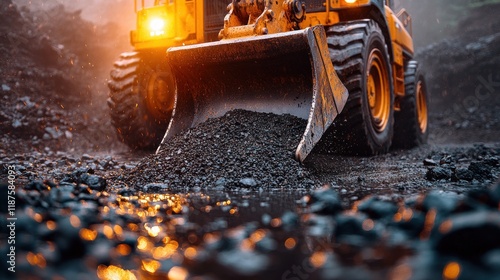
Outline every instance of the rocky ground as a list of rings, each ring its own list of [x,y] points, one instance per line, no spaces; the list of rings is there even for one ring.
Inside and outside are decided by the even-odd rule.
[[[429,144],[410,150],[393,150],[389,154],[367,158],[332,155],[315,155],[303,166],[293,160],[293,151],[302,131],[303,122],[289,116],[264,115],[242,111],[231,112],[218,120],[211,120],[173,139],[168,147],[157,155],[130,152],[117,142],[104,106],[105,90],[96,81],[105,68],[103,54],[108,53],[110,47],[95,40],[78,41],[70,30],[81,30],[82,38],[110,36],[110,30],[82,20],[78,13],[68,13],[61,7],[49,14],[39,14],[29,9],[19,9],[8,0],[0,3],[2,104],[0,114],[0,176],[2,205],[8,205],[9,174],[15,177],[16,195],[16,275],[8,272],[9,263],[0,263],[1,279],[149,279],[168,278],[236,279],[500,279],[500,185],[496,182],[500,174],[500,123],[498,28],[494,24],[479,31],[469,24],[468,31],[422,49],[419,53],[432,94],[431,129]],[[9,210],[2,206],[1,225],[8,224]],[[7,241],[12,232],[2,225],[0,236]],[[10,255],[10,247],[2,242],[0,249],[1,256]],[[489,14],[479,11],[470,15],[475,18]]]
[[[18,9],[10,0],[1,2],[0,9],[1,32],[0,59],[2,61],[1,80],[0,128],[3,134],[0,140],[2,150],[9,153],[37,151],[44,152],[45,148],[55,150],[72,152],[118,150],[124,147],[117,143],[107,114],[105,102],[107,95],[106,79],[109,72],[109,67],[116,56],[116,47],[122,44],[122,39],[115,34],[119,29],[112,24],[101,26],[82,20],[78,12],[67,13],[63,6],[57,6],[49,10],[32,10],[26,7]]]

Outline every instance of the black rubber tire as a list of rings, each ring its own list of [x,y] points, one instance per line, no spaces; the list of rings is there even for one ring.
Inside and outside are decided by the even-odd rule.
[[[327,38],[331,59],[337,74],[349,92],[349,98],[343,110],[334,122],[327,133],[326,140],[329,144],[323,144],[322,147],[329,146],[327,152],[354,155],[367,156],[385,153],[389,151],[393,135],[394,113],[394,98],[391,67],[386,43],[382,31],[376,22],[372,20],[360,20],[340,23],[327,28]],[[367,98],[367,66],[370,53],[376,47],[382,54],[388,81],[388,100],[390,104],[386,125],[379,131],[373,128],[372,122],[374,122]]]
[[[417,102],[417,86],[420,81],[424,94],[425,100],[428,109],[428,96],[425,81],[423,76],[420,72],[417,61],[412,60],[407,63],[405,70],[405,96],[400,99],[400,111],[395,112],[394,136],[393,143],[393,147],[407,149],[419,146],[427,143],[428,135],[429,131],[428,126],[428,116],[426,116],[427,120],[427,124],[425,128],[421,128],[419,121]]]
[[[114,67],[110,74],[111,78],[108,83],[109,91],[108,105],[113,126],[116,128],[118,138],[132,149],[152,151],[158,147],[167,129],[171,116],[171,110],[166,110],[163,115],[159,117],[158,113],[153,114],[146,103],[147,89],[151,75],[159,72],[161,65],[166,60],[157,57],[152,53],[129,52],[121,54],[120,59],[114,65]]]

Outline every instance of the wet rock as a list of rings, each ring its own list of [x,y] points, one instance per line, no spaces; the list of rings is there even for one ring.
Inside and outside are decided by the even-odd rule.
[[[125,164],[121,166],[123,170],[124,169],[127,170],[131,170],[135,168],[137,166],[133,164]]]
[[[338,215],[335,220],[336,222],[336,226],[334,232],[336,242],[341,243],[347,244],[355,246],[363,246],[374,243],[381,237],[382,233],[382,229],[380,225],[366,216],[359,214],[361,215],[350,216],[352,215]]]
[[[271,215],[270,215],[266,213],[262,215],[261,220],[261,221],[264,226],[268,226],[270,223],[272,219]]]
[[[146,192],[151,192],[160,193],[168,191],[169,189],[168,185],[163,183],[151,183],[144,186],[143,187],[143,191]]]
[[[40,181],[30,181],[25,187],[26,190],[36,190],[41,191],[50,189],[49,188],[49,186]]]
[[[432,191],[425,195],[421,203],[422,204],[417,207],[422,209],[425,213],[431,210],[435,210],[439,215],[447,215],[451,213],[456,210],[461,201],[460,197],[457,193],[451,192]]]
[[[218,254],[217,260],[223,267],[240,275],[247,276],[257,275],[268,267],[270,263],[268,256],[251,251],[243,251],[234,250],[230,251],[224,252]],[[244,259],[246,261],[240,261]]]
[[[282,227],[287,231],[289,231],[295,229],[296,229],[299,224],[299,216],[292,212],[288,211],[284,213],[281,218],[282,223]]]
[[[215,183],[215,187],[217,188],[221,188],[221,189],[225,188],[227,184],[227,180],[224,178],[219,178]]]
[[[88,154],[83,154],[81,158],[83,161],[91,160],[94,158]]]
[[[437,166],[438,164],[437,162],[429,158],[425,158],[423,162],[424,166]]]
[[[434,181],[443,180],[447,180],[451,179],[452,174],[451,170],[446,168],[440,167],[434,167],[427,170],[426,176],[427,180]]]
[[[75,196],[73,193],[75,190],[75,185],[73,184],[61,184],[56,188],[52,188],[50,191],[49,195],[52,202],[63,204],[64,203],[75,200]]]
[[[107,184],[106,180],[100,176],[88,174],[82,174],[80,178],[81,182],[86,184],[87,185],[93,190],[99,191],[103,191],[106,188]]]
[[[388,223],[389,227],[397,229],[404,233],[408,238],[419,238],[424,228],[425,224],[425,214],[411,209],[406,209],[405,212],[400,213],[401,217]]]
[[[458,181],[463,180],[471,182],[474,178],[474,174],[470,169],[466,168],[457,168],[454,173],[452,177],[453,182],[454,181]]]
[[[122,187],[118,190],[118,194],[122,196],[131,196],[137,193],[136,192],[136,191],[127,187],[128,186],[120,186]]]
[[[372,219],[376,219],[376,220],[385,218],[389,220],[393,218],[394,215],[398,210],[397,206],[393,203],[387,201],[383,201],[376,197],[370,197],[361,201],[358,206],[358,211],[366,214]]]
[[[277,249],[277,244],[275,240],[267,234],[265,237],[260,240],[255,244],[255,249],[259,252],[264,253],[268,253],[272,252]]]
[[[45,130],[48,135],[53,139],[58,139],[64,134],[57,129],[52,127],[46,127]]]
[[[458,256],[469,259],[474,259],[484,254],[489,251],[496,249],[500,249],[500,218],[500,212],[494,211],[477,211],[471,213],[457,214],[452,216],[448,219],[444,220],[437,228],[432,237],[434,246],[439,252]]]
[[[311,212],[321,214],[325,214],[334,215],[339,213],[343,209],[340,198],[336,191],[329,187],[330,186],[326,186],[321,189],[314,191],[310,196],[309,205]]]
[[[253,178],[244,178],[240,180],[239,179],[239,183],[241,187],[250,188],[254,188],[258,186],[258,185],[257,181]]]
[[[64,133],[64,134],[67,140],[68,139],[72,139],[73,137],[73,133],[69,132],[71,131],[66,130]]]
[[[492,177],[491,171],[492,167],[489,165],[485,163],[481,162],[472,162],[467,169],[473,173],[474,179],[480,180],[491,179]]]
[[[490,189],[484,188],[486,189],[474,189],[467,192],[466,197],[462,202],[461,208],[469,207],[465,210],[471,211],[476,210],[498,209],[498,203],[495,199]]]
[[[483,162],[488,165],[493,166],[491,167],[496,167],[500,166],[500,158],[496,156],[491,156],[493,157],[489,157],[485,158]]]

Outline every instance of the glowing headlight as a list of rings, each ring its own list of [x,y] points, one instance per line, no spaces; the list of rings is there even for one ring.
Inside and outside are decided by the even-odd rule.
[[[356,2],[358,0],[346,0],[344,1],[348,4],[352,4]]]
[[[157,36],[164,35],[165,33],[165,29],[166,23],[164,19],[158,18],[154,18],[149,21],[149,25],[150,35],[153,36]]]

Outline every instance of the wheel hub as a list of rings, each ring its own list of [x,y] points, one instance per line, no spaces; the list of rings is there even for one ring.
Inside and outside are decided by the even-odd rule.
[[[389,122],[391,107],[389,80],[389,76],[382,54],[379,49],[374,49],[370,54],[368,61],[366,90],[367,98],[372,120],[372,126],[376,132],[380,133],[385,130]]]
[[[174,104],[173,98],[175,89],[173,85],[173,81],[170,81],[168,75],[163,75],[153,72],[150,76],[147,82],[146,89],[146,93],[145,100],[149,111],[159,120],[167,119],[168,115],[172,112]]]

